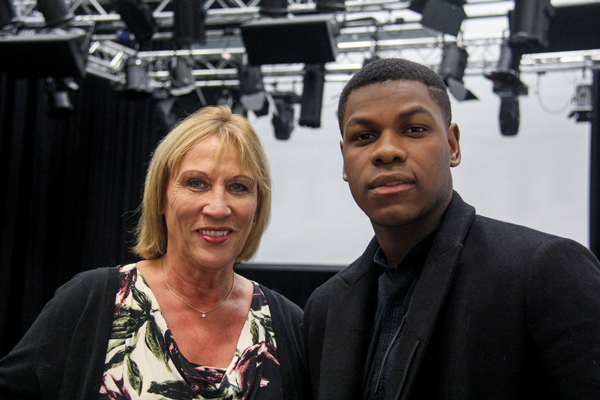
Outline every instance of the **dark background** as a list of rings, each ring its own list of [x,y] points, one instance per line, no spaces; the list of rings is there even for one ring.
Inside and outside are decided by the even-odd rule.
[[[81,89],[70,94],[76,111],[66,118],[49,118],[45,79],[16,79],[0,74],[0,209],[0,358],[8,353],[24,334],[56,289],[80,271],[128,263],[136,260],[129,250],[134,242],[132,231],[137,221],[136,209],[140,205],[144,177],[151,152],[169,129],[152,98],[125,99],[114,90],[109,82],[89,75],[80,83]],[[310,266],[270,266],[251,264],[237,267],[241,274],[281,291],[302,307],[311,291],[339,269]],[[180,116],[197,109],[200,105],[191,102],[177,110]],[[216,96],[209,91],[204,94],[210,103],[214,103]]]

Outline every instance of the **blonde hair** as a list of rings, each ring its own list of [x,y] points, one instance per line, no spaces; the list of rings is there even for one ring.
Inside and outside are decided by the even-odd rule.
[[[236,257],[236,261],[243,261],[252,258],[258,249],[263,234],[269,222],[271,209],[271,179],[267,159],[259,139],[251,125],[243,116],[233,114],[228,106],[205,107],[194,113],[181,122],[168,134],[160,142],[152,156],[146,177],[141,208],[141,214],[136,231],[137,242],[132,251],[145,259],[155,259],[165,255],[167,248],[167,228],[164,222],[161,210],[163,205],[167,187],[170,179],[188,151],[199,142],[214,134],[221,140],[215,158],[217,163],[224,147],[234,144],[239,152],[241,169],[252,172],[257,182],[257,208],[252,229],[240,254]]]

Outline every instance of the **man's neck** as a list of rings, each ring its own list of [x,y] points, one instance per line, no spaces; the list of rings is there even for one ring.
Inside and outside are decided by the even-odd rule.
[[[446,207],[437,214],[430,218],[420,221],[413,221],[412,223],[399,226],[383,226],[372,223],[378,243],[386,257],[388,264],[393,267],[397,266],[413,247],[438,228],[441,222],[442,217],[448,207]]]

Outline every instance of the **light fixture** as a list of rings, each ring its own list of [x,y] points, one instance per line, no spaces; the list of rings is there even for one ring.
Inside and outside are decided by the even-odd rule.
[[[204,0],[172,0],[173,14],[174,18],[173,27],[173,37],[178,43],[187,45],[194,44],[206,44],[206,13],[204,9]]]
[[[321,126],[321,115],[323,95],[325,80],[325,64],[305,64],[303,83],[303,90],[300,103],[301,104],[300,111],[299,125],[313,128],[317,128]]]
[[[135,37],[139,44],[143,45],[151,39],[153,35],[158,29],[157,24],[148,5],[141,0],[117,0],[111,4],[115,10],[119,14],[129,30]]]
[[[518,48],[523,52],[527,52],[539,50],[548,47],[549,43],[548,39],[550,27],[550,19],[555,15],[555,10],[551,4],[550,0],[515,0],[514,10],[509,13],[510,35],[509,39],[513,47]]]
[[[346,11],[345,0],[316,0],[316,7],[317,11],[322,12],[337,12]]]
[[[462,21],[467,17],[463,7],[465,0],[413,0],[409,6],[409,9],[422,14],[420,24],[426,27],[455,36],[459,33]]]
[[[250,65],[308,63],[323,63],[335,61],[337,50],[334,40],[334,32],[337,28],[337,21],[330,15],[318,15],[316,16],[299,16],[293,19],[278,18],[254,21],[241,25],[241,33]]]
[[[122,94],[128,98],[134,98],[147,97],[151,95],[150,81],[148,75],[148,62],[142,59],[136,57],[132,57],[127,60],[125,69],[126,77],[125,85],[122,89]]]
[[[499,117],[500,131],[503,136],[513,136],[517,135],[520,122],[519,100],[517,96],[516,96],[512,97],[501,97],[501,103]]]
[[[467,65],[468,54],[466,50],[455,43],[450,42],[445,44],[442,57],[442,61],[438,73],[443,79],[450,92],[458,101],[477,100],[477,97],[470,91],[464,87],[463,79],[465,70]]]
[[[273,111],[272,122],[276,139],[281,140],[287,140],[289,139],[294,128],[294,108],[293,104],[298,101],[295,93],[288,92],[290,93],[273,93],[272,95],[275,106],[275,110]]]
[[[592,85],[588,83],[577,85],[574,97],[573,98],[573,108],[568,116],[570,118],[574,117],[576,122],[590,122],[592,119],[593,108],[592,101]]]
[[[273,17],[278,17],[285,16],[288,12],[288,0],[260,0],[260,14]]]
[[[53,118],[63,118],[70,115],[74,111],[74,107],[71,101],[69,93],[71,91],[79,90],[79,87],[72,78],[59,78],[49,77],[46,82],[46,86],[50,108],[47,113],[47,116]]]
[[[493,81],[493,91],[501,98],[500,115],[499,113],[500,130],[503,136],[513,136],[518,133],[520,118],[519,102],[518,97],[528,94],[528,88],[520,79],[520,63],[521,55],[520,50],[513,48],[510,43],[505,41],[502,45],[498,64],[496,70],[489,74],[484,74],[485,77]]]
[[[240,86],[239,85],[240,95],[240,102],[245,109],[255,112],[263,110],[266,100],[266,95],[264,87],[262,72],[260,66],[242,65],[238,71]]]
[[[15,24],[18,20],[11,0],[0,0],[0,28],[8,25]]]
[[[38,0],[37,3],[38,10],[43,14],[47,26],[55,27],[56,26],[65,25],[71,21],[74,17],[72,13],[69,9],[64,0]]]
[[[169,92],[172,96],[181,96],[186,95],[195,90],[195,81],[192,72],[193,72],[191,63],[189,59],[185,57],[173,57],[170,62],[169,67],[169,79],[171,86]]]

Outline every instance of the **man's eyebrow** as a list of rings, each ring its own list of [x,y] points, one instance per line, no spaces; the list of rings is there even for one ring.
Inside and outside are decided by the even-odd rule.
[[[434,116],[427,108],[420,106],[416,106],[406,111],[399,114],[398,113],[397,119],[399,120],[406,119],[418,114],[424,114],[431,118],[434,118]]]
[[[357,117],[355,118],[351,118],[347,123],[344,130],[345,130],[354,126],[359,125],[370,127],[374,127],[376,124],[368,118]]]

